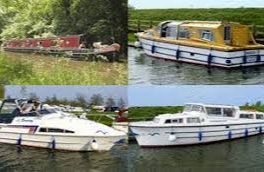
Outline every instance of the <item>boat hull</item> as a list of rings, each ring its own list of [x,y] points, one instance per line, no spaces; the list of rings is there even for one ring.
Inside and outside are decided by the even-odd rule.
[[[43,148],[60,150],[75,151],[106,151],[110,150],[113,146],[121,142],[125,139],[125,135],[115,136],[70,136],[54,135],[38,134],[18,133],[4,132],[0,132],[0,143],[12,144],[24,146],[27,146]]]
[[[264,121],[263,123],[247,124],[242,124],[230,125],[206,126],[178,127],[174,126],[168,127],[147,127],[131,125],[131,129],[134,134],[135,132],[136,139],[138,143],[141,147],[153,147],[174,146],[187,145],[202,144],[233,139],[247,137],[263,133],[264,125]]]
[[[249,66],[264,65],[264,49],[240,50],[228,51],[214,50],[203,48],[194,47],[190,46],[173,44],[160,41],[160,42],[149,39],[139,37],[139,40],[142,46],[145,53],[150,56],[163,59],[189,63],[211,66],[227,68],[231,68]]]

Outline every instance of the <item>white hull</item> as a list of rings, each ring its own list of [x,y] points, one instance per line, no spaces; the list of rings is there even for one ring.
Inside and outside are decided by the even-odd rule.
[[[163,59],[198,64],[210,66],[214,66],[228,68],[247,66],[264,65],[264,49],[258,50],[252,50],[225,52],[226,51],[213,50],[188,46],[179,45],[161,42],[154,41],[142,38],[138,38],[142,46],[144,51],[147,55]]]
[[[129,133],[129,126],[128,128],[129,124],[128,122],[113,122],[112,127],[117,130],[120,131],[121,131],[127,134]]]
[[[14,144],[18,145],[36,147],[51,149],[65,150],[72,151],[107,151],[111,149],[116,143],[126,138],[123,136],[70,136],[55,135],[41,134],[32,134],[22,133],[24,134],[18,133],[4,132],[0,132],[0,143]]]
[[[155,147],[168,146],[187,145],[208,143],[213,142],[225,140],[230,140],[238,138],[246,137],[254,135],[263,133],[264,129],[264,121],[263,123],[245,124],[238,124],[234,125],[228,124],[229,125],[208,126],[198,126],[194,127],[194,126],[190,127],[186,126],[182,127],[178,126],[178,127],[174,126],[170,127],[144,127],[132,125],[131,128],[132,132],[136,134],[136,139],[139,145],[143,147]],[[229,128],[225,127],[229,126]]]

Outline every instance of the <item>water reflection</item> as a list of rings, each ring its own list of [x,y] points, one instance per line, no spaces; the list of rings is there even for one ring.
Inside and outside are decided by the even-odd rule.
[[[21,147],[17,147],[13,145],[0,144],[0,171],[89,171],[93,172],[114,171],[112,172],[121,171],[127,171],[127,149],[123,147],[118,146],[109,152],[72,152],[54,151],[36,148]]]
[[[131,48],[129,48],[129,84],[153,84],[157,85],[180,84],[264,84],[264,66],[248,67],[249,68],[230,69],[230,70],[219,68],[209,68],[204,66],[182,63],[175,62],[158,59],[145,55],[142,50]]]
[[[153,149],[147,148],[139,148],[137,144],[130,145],[129,154],[129,163],[130,161],[129,167],[130,171],[188,171],[201,171],[205,172],[220,171],[262,171],[264,166],[263,162],[264,158],[264,147],[262,143],[263,136],[257,136],[244,139],[240,139],[228,142],[223,142],[205,145],[196,146],[192,146],[169,148],[157,148]]]

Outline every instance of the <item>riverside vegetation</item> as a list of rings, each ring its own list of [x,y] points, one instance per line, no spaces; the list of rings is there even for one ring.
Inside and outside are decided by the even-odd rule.
[[[127,39],[127,5],[126,0],[52,0],[0,0],[0,42],[6,40],[17,38],[28,38],[49,37],[63,35],[76,35],[83,34],[89,48],[95,42],[100,41],[104,44],[111,44],[115,42],[121,45],[121,50],[116,55],[115,62],[95,61],[74,61],[62,57],[57,58],[46,56],[39,56],[25,54],[3,53],[0,54],[0,84],[25,85],[120,85],[127,84],[127,49],[126,45]]]
[[[127,84],[127,64],[120,63],[116,62],[110,63],[100,62],[96,62],[74,61],[67,58],[60,57],[60,58],[53,57],[47,56],[41,56],[20,54],[16,54],[10,53],[6,54],[0,53],[0,84],[5,85],[15,85],[13,84],[22,85],[112,85],[110,84],[119,85],[123,85]]]
[[[151,119],[156,116],[161,114],[172,113],[178,113],[183,111],[183,106],[168,106],[166,107],[133,107],[129,108],[129,118],[134,121],[147,119]],[[264,112],[264,104],[261,102],[259,101],[253,104],[246,103],[245,105],[239,107],[243,110],[254,110],[262,112]]]
[[[139,9],[134,9],[132,6],[129,10],[129,30],[131,30],[131,27],[137,25],[137,21],[145,21],[146,25],[150,26],[150,21],[155,26],[159,21],[170,20],[194,20],[223,21],[240,22],[238,23],[249,25],[259,25],[258,30],[257,28],[256,36],[263,37],[264,27],[264,17],[263,19],[264,12],[264,8],[246,8],[214,9],[216,8],[208,9]],[[129,42],[134,40],[133,34],[130,33],[129,38]]]

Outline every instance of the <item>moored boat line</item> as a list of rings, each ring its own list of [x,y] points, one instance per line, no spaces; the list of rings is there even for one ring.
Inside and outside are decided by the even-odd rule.
[[[75,58],[82,58],[91,56],[96,55],[112,53],[118,52],[120,49],[120,45],[116,43],[114,43],[111,45],[103,45],[99,42],[95,42],[93,45],[93,48],[88,48],[86,44],[87,44],[85,39],[83,35],[72,35],[70,36],[63,36],[44,38],[34,38],[18,39],[14,39],[8,40],[3,43],[3,49],[4,51],[21,53],[35,53],[51,55],[64,55]]]

